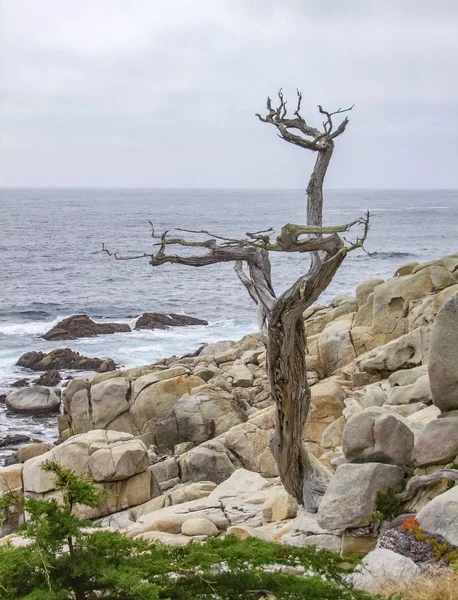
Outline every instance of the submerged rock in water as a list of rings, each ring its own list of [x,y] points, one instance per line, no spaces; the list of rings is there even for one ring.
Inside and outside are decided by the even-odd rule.
[[[31,440],[30,436],[26,435],[18,434],[11,435],[7,435],[0,438],[0,448],[3,447],[30,442]]]
[[[112,359],[91,358],[83,356],[76,352],[68,348],[54,350],[49,353],[38,352],[34,351],[23,354],[18,360],[16,365],[37,371],[48,371],[61,369],[82,370],[105,372],[115,370],[116,366]]]
[[[168,329],[169,327],[203,325],[208,325],[208,321],[189,316],[171,313],[172,314],[150,313],[145,313],[137,319],[135,329]]]
[[[53,389],[40,386],[36,386],[28,388],[20,389],[9,394],[6,398],[6,405],[8,409],[17,412],[35,414],[51,412],[59,409],[61,401],[59,388]]]
[[[49,341],[70,340],[85,337],[92,337],[97,335],[110,334],[121,332],[130,332],[131,328],[127,324],[111,323],[96,323],[87,315],[74,315],[61,321],[50,330],[41,336],[44,339]]]
[[[45,372],[35,381],[35,385],[50,387],[56,386],[61,380],[61,376],[58,370],[53,369]]]

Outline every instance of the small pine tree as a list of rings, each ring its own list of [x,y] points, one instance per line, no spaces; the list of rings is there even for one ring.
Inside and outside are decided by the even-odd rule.
[[[24,505],[29,517],[22,530],[29,543],[26,547],[0,546],[0,600],[232,600],[239,599],[300,600],[373,600],[375,596],[355,590],[343,582],[339,555],[312,547],[296,548],[251,538],[242,542],[233,536],[209,539],[206,543],[191,543],[183,547],[166,546],[128,538],[117,532],[85,527],[89,524],[72,513],[76,504],[98,507],[102,499],[100,492],[89,482],[54,462],[46,462],[41,467],[54,474],[56,489],[60,492],[61,500],[27,499]],[[302,566],[306,572],[305,577],[278,570],[282,566],[288,568]]]

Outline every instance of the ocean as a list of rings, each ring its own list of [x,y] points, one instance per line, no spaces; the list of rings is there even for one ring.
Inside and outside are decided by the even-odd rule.
[[[178,227],[237,237],[246,232],[280,226],[288,222],[303,223],[305,219],[305,194],[303,190],[71,189],[4,190],[0,191],[2,234],[0,241],[0,394],[8,391],[11,383],[24,377],[39,376],[14,366],[20,355],[29,350],[49,351],[58,347],[69,347],[87,356],[110,357],[125,368],[153,362],[165,356],[180,355],[196,350],[202,343],[241,337],[257,330],[255,307],[229,264],[197,268],[176,265],[150,266],[147,258],[133,261],[117,261],[101,251],[102,245],[121,254],[151,252],[154,247],[149,221],[153,222],[157,233]],[[357,284],[366,279],[377,277],[388,278],[405,262],[430,260],[458,251],[458,190],[328,190],[325,195],[324,223],[329,224],[346,223],[371,211],[371,226],[366,246],[370,255],[358,250],[350,254],[319,302],[326,303],[334,296],[343,292],[352,294]],[[87,314],[97,321],[108,320],[133,324],[136,317],[145,312],[178,312],[207,319],[210,325],[157,331],[136,331],[66,342],[46,342],[38,337],[60,320],[73,314]],[[26,417],[10,413],[0,403],[0,441],[6,434],[22,433],[44,440],[56,439],[56,416]],[[275,254],[272,258],[274,284],[278,294],[307,268],[307,255]],[[0,448],[0,460],[13,450]]]

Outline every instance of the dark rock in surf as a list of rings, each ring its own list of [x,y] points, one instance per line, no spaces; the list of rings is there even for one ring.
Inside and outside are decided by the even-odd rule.
[[[26,353],[19,358],[16,365],[36,371],[46,371],[66,369],[71,370],[96,371],[100,373],[116,370],[116,365],[112,359],[89,358],[81,355],[68,348],[54,350],[48,353],[38,352],[34,351]]]
[[[54,387],[59,384],[61,380],[61,376],[58,370],[53,369],[45,372],[35,381],[35,385],[50,387]]]
[[[111,323],[96,323],[88,315],[74,315],[61,321],[50,330],[41,336],[44,339],[50,341],[71,340],[86,337],[93,337],[98,335],[111,334],[122,332],[130,332],[131,328],[127,324]]]
[[[172,314],[150,313],[145,313],[137,319],[135,327],[136,330],[141,329],[162,329],[164,330],[173,327],[191,326],[200,325],[208,325],[207,321],[193,317],[171,313]]]
[[[20,379],[11,384],[11,387],[15,388],[19,388],[28,387],[29,385],[29,381],[26,379]]]
[[[31,441],[31,437],[27,435],[17,434],[7,435],[4,437],[0,438],[0,448],[20,444],[27,443]]]

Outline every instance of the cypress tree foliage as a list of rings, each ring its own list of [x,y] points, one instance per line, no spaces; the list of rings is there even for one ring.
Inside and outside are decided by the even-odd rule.
[[[344,583],[340,556],[327,551],[318,551],[314,547],[298,548],[267,542],[254,538],[242,541],[232,536],[210,539],[204,543],[191,543],[181,548],[130,539],[119,533],[91,527],[72,512],[76,504],[97,507],[101,501],[101,494],[92,484],[54,462],[48,462],[42,467],[53,474],[61,500],[26,499],[25,503],[28,519],[21,533],[30,543],[25,547],[0,546],[0,600],[144,600],[247,599],[369,600],[377,597],[353,589]],[[303,567],[303,574],[293,574],[297,567]]]

